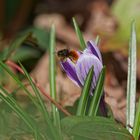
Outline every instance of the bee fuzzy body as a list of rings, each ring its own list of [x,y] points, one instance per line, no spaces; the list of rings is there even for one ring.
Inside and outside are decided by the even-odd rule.
[[[74,50],[64,49],[57,52],[58,57],[62,60],[60,61],[64,61],[68,58],[75,63],[78,59],[79,57],[78,53]]]

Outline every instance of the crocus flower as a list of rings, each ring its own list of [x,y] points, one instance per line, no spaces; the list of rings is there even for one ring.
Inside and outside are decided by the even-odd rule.
[[[72,61],[68,56],[66,59],[67,60],[61,61],[61,65],[64,70],[70,79],[79,86],[82,87],[83,87],[85,80],[89,71],[92,66],[94,67],[94,71],[93,78],[91,85],[90,94],[92,95],[93,90],[94,90],[100,73],[103,67],[101,54],[97,46],[94,42],[90,41],[88,41],[87,44],[87,46],[84,51],[81,52],[77,51],[78,57],[77,61],[76,62]]]

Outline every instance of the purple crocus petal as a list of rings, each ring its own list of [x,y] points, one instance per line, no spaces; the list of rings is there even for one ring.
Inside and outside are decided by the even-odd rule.
[[[87,47],[84,51],[84,53],[91,53],[98,57],[102,63],[102,59],[101,54],[96,44],[92,41],[88,41],[87,43]]]
[[[62,67],[70,79],[77,85],[81,87],[81,84],[77,76],[75,68],[75,64],[68,58],[67,57],[66,61],[61,61],[60,63]]]
[[[83,52],[82,51],[76,51],[79,57],[81,57],[79,56],[83,54]]]
[[[79,80],[82,85],[83,86],[88,73],[91,67],[94,66],[94,72],[93,79],[91,87],[91,91],[92,90],[95,88],[96,84],[97,81],[100,73],[103,66],[101,62],[95,55],[91,54],[84,54],[82,55],[81,55],[77,62],[75,67],[76,69],[76,73]]]

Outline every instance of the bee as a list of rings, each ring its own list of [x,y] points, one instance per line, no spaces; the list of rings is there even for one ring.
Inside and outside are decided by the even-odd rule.
[[[63,49],[57,52],[57,56],[59,57],[61,61],[65,61],[67,57],[68,58],[71,60],[71,61],[75,63],[75,61],[76,63],[79,57],[79,55],[75,50]]]

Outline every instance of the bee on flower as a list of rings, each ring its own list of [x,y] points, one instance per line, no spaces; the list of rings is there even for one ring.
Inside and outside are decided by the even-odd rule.
[[[58,57],[60,57],[60,63],[63,69],[71,80],[78,85],[78,86],[83,87],[85,80],[90,69],[93,65],[94,69],[93,80],[91,85],[90,94],[92,95],[93,92],[96,86],[97,81],[100,73],[103,67],[101,54],[98,48],[94,42],[90,41],[87,42],[87,48],[86,46],[85,50],[81,51],[72,50],[64,49],[57,52]]]

